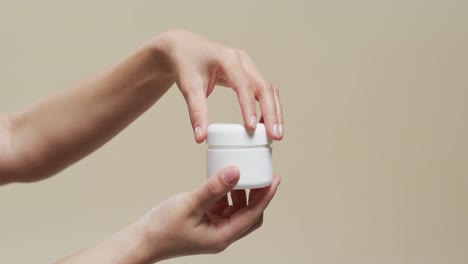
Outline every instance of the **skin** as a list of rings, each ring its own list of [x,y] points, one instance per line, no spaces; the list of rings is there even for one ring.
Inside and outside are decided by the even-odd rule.
[[[269,138],[280,141],[284,135],[282,111],[278,91],[259,71],[244,51],[225,46],[188,31],[172,30],[156,36],[111,68],[75,86],[47,97],[26,109],[17,113],[0,115],[0,184],[38,181],[52,176],[96,150],[111,139],[158,101],[175,82],[186,100],[196,143],[205,141],[209,121],[207,98],[216,85],[228,86],[237,94],[246,128],[254,130],[258,120],[255,105],[258,100]],[[133,224],[90,248],[75,254],[57,263],[151,263],[168,258],[192,254],[214,253],[222,251],[230,244],[257,229],[263,221],[263,212],[274,195],[279,184],[279,177],[275,176],[273,184],[268,187],[251,191],[248,198],[244,190],[231,191],[240,177],[236,167],[227,167],[220,171],[199,189],[175,196],[157,206]],[[229,191],[234,204],[229,205],[227,197]]]
[[[239,169],[231,166],[220,171],[204,185],[196,190],[174,196],[155,207],[133,224],[111,237],[86,250],[77,253],[58,262],[62,264],[81,263],[131,263],[148,264],[175,257],[198,254],[212,254],[222,252],[232,243],[255,231],[262,225],[264,211],[275,194],[281,179],[276,175],[272,184],[266,188],[251,190],[247,200],[244,190],[231,191],[239,179]],[[230,190],[234,205],[228,205],[227,195]],[[228,181],[224,180],[228,174],[232,179]]]

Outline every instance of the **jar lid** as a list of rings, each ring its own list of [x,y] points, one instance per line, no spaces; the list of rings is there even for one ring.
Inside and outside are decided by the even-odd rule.
[[[256,146],[267,145],[272,143],[271,139],[268,138],[264,124],[258,123],[255,131],[250,131],[242,124],[223,124],[220,123],[216,124],[210,124],[207,131],[207,144],[211,146]]]

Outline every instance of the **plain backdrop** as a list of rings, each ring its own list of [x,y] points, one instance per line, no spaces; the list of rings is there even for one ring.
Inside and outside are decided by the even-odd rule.
[[[0,112],[14,112],[59,89],[66,89],[78,81],[115,63],[156,34],[172,28],[186,28],[228,45],[246,50],[269,79],[279,87],[285,114],[285,140],[274,144],[275,170],[284,178],[278,194],[267,210],[263,227],[218,255],[195,256],[169,260],[165,263],[345,263],[349,264],[432,263],[468,264],[468,1],[345,1],[246,1],[120,1],[116,0],[20,1],[1,1],[0,17]],[[185,103],[175,85],[155,106],[103,148],[53,178],[34,184],[11,184],[0,188],[0,263],[50,263],[106,237],[129,224],[161,201],[177,193],[194,189],[205,182],[205,145],[194,144]],[[242,122],[240,111],[234,92],[218,86],[209,99],[211,122]]]

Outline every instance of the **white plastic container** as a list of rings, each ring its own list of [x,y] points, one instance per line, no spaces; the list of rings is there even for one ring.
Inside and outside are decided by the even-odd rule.
[[[207,162],[207,178],[213,175],[219,170],[230,165],[234,165],[238,167],[240,171],[240,179],[234,189],[252,189],[264,187],[271,184],[273,179],[273,171],[272,152],[271,145],[272,141],[268,138],[264,124],[257,124],[257,129],[253,132],[248,131],[243,124],[212,124],[208,127],[207,144],[208,146],[206,154]]]

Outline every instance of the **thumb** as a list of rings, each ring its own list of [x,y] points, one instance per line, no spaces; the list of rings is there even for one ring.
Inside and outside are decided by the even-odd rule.
[[[206,183],[201,187],[193,193],[197,207],[199,207],[203,212],[218,201],[222,197],[228,193],[232,190],[239,180],[240,176],[240,172],[238,168],[232,165],[219,170],[218,172],[211,176],[207,183]]]

